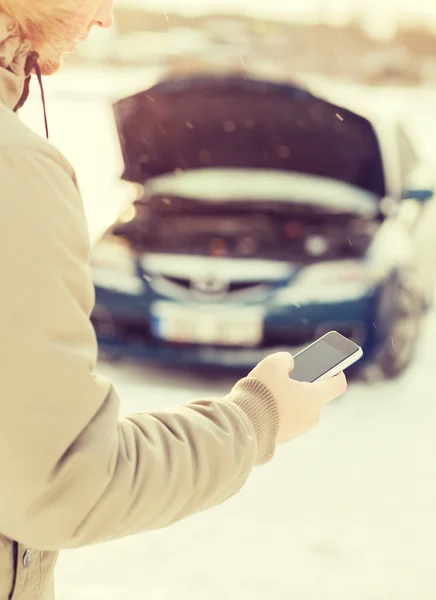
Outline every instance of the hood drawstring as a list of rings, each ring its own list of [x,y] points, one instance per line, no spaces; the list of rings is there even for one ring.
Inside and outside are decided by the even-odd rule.
[[[40,87],[44,118],[46,136],[49,140],[49,132],[47,114],[45,96],[41,70],[38,61],[40,55],[36,52],[31,52],[27,58],[25,68],[25,81],[22,95],[19,101],[13,110],[16,112],[24,105],[29,95],[29,88],[32,71],[34,70]]]
[[[41,96],[43,111],[45,128],[46,136],[47,140],[49,140],[49,131],[47,113],[46,105],[44,88],[43,83],[41,70],[38,62],[36,62],[34,67],[40,88]]]

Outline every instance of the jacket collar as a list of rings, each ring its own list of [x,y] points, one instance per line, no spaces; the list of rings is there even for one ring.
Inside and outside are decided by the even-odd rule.
[[[12,19],[3,13],[0,16],[0,103],[15,111],[19,109],[24,103],[29,93],[29,86],[31,74],[37,64],[38,58],[38,54],[31,51],[31,42],[22,40]]]

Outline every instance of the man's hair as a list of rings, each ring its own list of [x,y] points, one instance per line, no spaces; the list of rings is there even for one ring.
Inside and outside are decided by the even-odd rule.
[[[53,53],[68,35],[68,27],[65,26],[72,20],[77,9],[77,0],[0,0],[0,13],[3,12],[12,17],[18,28],[23,39],[31,41],[35,51],[43,47],[47,49],[53,48]]]

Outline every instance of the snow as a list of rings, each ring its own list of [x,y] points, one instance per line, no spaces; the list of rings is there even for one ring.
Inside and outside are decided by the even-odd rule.
[[[374,385],[352,384],[344,397],[327,408],[322,422],[317,430],[279,450],[273,462],[255,472],[241,493],[223,505],[163,531],[144,534],[112,543],[62,553],[57,574],[58,600],[166,599],[212,600],[273,599],[322,600],[409,600],[419,594],[420,600],[433,600],[436,595],[436,581],[434,577],[436,526],[436,437],[433,432],[436,419],[435,384],[433,379],[436,326],[434,314],[429,320],[414,364],[405,376],[393,382]],[[113,380],[121,397],[123,414],[157,409],[203,397],[214,397],[226,394],[234,382],[232,378],[189,373],[131,363],[117,365],[101,364],[100,371]]]
[[[433,313],[426,324],[414,365],[397,381],[374,385],[353,384],[343,399],[329,405],[319,429],[279,450],[272,464],[255,471],[240,494],[223,505],[160,532],[139,535],[115,542],[62,553],[57,572],[57,600],[140,600],[204,600],[267,600],[350,600],[434,600],[436,593],[434,566],[436,562],[436,462],[434,357],[436,353],[436,318]],[[109,73],[105,84],[92,85],[93,73],[82,73],[79,86],[76,79],[56,79],[46,87],[53,140],[75,165],[84,194],[91,232],[96,236],[134,192],[117,181],[122,167],[110,110],[110,100],[148,77],[131,74],[122,81]],[[233,378],[126,362],[118,364],[101,363],[99,370],[113,380],[121,397],[123,414],[157,409],[203,397],[214,397],[226,394],[234,383]],[[415,92],[385,91],[385,103],[401,101],[429,156],[433,153],[436,125],[435,90]],[[35,129],[42,131],[42,113],[36,97],[22,114]],[[99,98],[83,93],[89,85],[104,91]]]

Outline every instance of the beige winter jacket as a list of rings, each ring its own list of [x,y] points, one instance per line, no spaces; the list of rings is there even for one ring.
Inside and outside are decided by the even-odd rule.
[[[88,236],[82,203],[72,168],[54,147],[21,124],[13,110],[27,94],[25,68],[30,47],[11,34],[10,22],[0,15],[0,284],[0,411],[0,600],[48,600],[53,598],[53,570],[59,549],[77,547],[162,527],[224,501],[239,490],[256,464],[263,464],[273,457],[278,426],[278,411],[273,397],[264,386],[252,378],[240,381],[226,399],[202,400],[159,413],[140,413],[124,419],[119,417],[119,400],[110,382],[94,373],[98,349],[89,317],[93,307],[94,293],[88,265]]]

